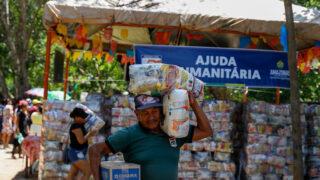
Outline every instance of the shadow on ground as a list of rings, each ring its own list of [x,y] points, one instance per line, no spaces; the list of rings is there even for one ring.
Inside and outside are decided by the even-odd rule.
[[[37,176],[39,175],[35,174],[29,175],[29,176],[27,179],[25,176],[25,171],[24,170],[19,172],[18,172],[12,180],[37,180]]]

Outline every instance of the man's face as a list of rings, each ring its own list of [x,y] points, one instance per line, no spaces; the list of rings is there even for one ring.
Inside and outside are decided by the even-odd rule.
[[[160,126],[161,115],[161,111],[159,107],[153,107],[142,110],[136,110],[135,113],[138,119],[142,125],[144,127],[150,130],[155,130],[160,127],[159,124]]]

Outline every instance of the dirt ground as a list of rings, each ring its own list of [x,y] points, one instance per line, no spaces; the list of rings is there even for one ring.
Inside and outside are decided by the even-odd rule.
[[[9,148],[5,149],[4,150],[2,145],[0,145],[0,179],[3,180],[13,180],[11,179],[18,180],[33,180],[37,179],[37,175],[32,175],[28,178],[25,178],[24,167],[25,169],[25,158],[18,158],[18,154],[16,154],[17,159],[13,159],[11,158],[12,144],[11,145],[10,143]]]

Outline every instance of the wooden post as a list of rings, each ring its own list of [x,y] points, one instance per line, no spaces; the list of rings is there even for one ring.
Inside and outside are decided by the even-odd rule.
[[[71,56],[67,57],[66,62],[65,72],[64,85],[64,101],[66,101],[66,97],[68,84],[68,78],[69,64],[70,57]]]
[[[280,88],[277,88],[276,91],[276,104],[280,104]]]
[[[286,23],[288,42],[288,60],[290,75],[290,93],[291,109],[292,127],[293,145],[292,150],[293,148],[294,166],[294,180],[300,180],[304,179],[304,167],[302,155],[301,129],[300,113],[299,94],[298,76],[297,69],[296,51],[295,42],[295,33],[291,0],[284,0],[285,11],[286,17]]]
[[[245,86],[243,90],[244,91],[243,96],[243,102],[246,102],[247,100],[248,87]]]
[[[48,90],[48,81],[50,66],[50,57],[51,45],[52,31],[54,30],[50,29],[47,32],[47,36],[46,53],[45,65],[44,80],[44,97],[43,95],[44,100],[47,100]]]

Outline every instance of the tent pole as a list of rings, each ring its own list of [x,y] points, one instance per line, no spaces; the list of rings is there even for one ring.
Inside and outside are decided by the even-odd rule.
[[[44,97],[43,95],[44,100],[47,100],[48,90],[48,80],[50,68],[49,69],[50,65],[50,57],[51,45],[52,31],[54,30],[50,29],[47,32],[47,36],[46,53],[45,65],[44,80]]]
[[[276,88],[276,104],[280,104],[280,88]]]
[[[68,83],[68,79],[69,65],[70,55],[68,58],[67,56],[66,63],[65,71],[64,86],[64,101],[66,101],[66,96]]]
[[[248,87],[246,85],[243,90],[244,91],[243,94],[243,102],[246,102],[247,100]]]
[[[294,170],[294,180],[299,180],[304,179],[304,166],[302,148],[302,139],[300,113],[299,89],[296,54],[295,29],[294,20],[293,15],[292,4],[291,0],[284,0],[284,4],[286,17],[287,39],[288,45],[288,61],[290,76],[290,97],[291,107],[292,129],[293,144]]]
[[[180,44],[180,41],[182,30],[180,26],[177,37],[176,42],[175,44],[178,45]]]

